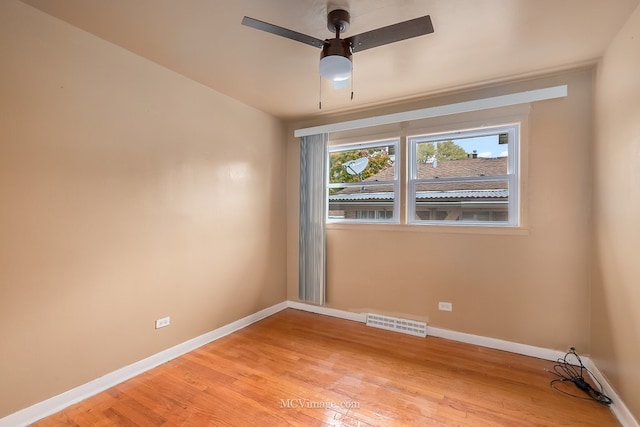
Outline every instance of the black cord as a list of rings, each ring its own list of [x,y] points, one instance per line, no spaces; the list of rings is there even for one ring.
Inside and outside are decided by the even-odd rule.
[[[601,384],[595,377],[583,364],[578,354],[576,353],[575,348],[571,347],[569,352],[567,352],[563,358],[558,359],[552,370],[545,370],[559,377],[550,381],[550,386],[558,391],[573,397],[587,400],[591,400],[607,406],[612,404],[612,400],[607,396],[602,393],[603,388]],[[588,397],[576,395],[563,390],[557,387],[557,383],[572,382],[578,388],[584,392]],[[583,377],[586,370],[597,384],[600,390],[596,390]],[[576,364],[569,361],[572,355],[575,359]]]

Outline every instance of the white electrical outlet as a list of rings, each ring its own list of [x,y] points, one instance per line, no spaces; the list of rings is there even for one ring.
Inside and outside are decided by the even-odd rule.
[[[157,329],[165,327],[169,325],[170,325],[170,317],[168,316],[163,318],[162,318],[155,321],[155,328]]]
[[[438,306],[439,310],[444,311],[452,311],[452,303],[448,302],[439,302]]]

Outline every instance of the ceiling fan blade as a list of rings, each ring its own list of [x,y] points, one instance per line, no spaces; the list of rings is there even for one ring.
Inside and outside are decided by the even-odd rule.
[[[345,40],[351,45],[353,53],[391,43],[423,35],[433,33],[434,29],[429,15],[391,25],[349,37]]]
[[[324,46],[324,41],[314,37],[310,36],[291,30],[258,20],[245,16],[242,21],[243,25],[267,32],[309,45],[320,48]]]

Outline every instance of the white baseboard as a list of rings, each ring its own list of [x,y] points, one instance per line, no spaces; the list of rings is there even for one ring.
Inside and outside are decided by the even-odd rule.
[[[565,356],[565,352],[480,336],[427,326],[427,336],[433,336],[447,339],[510,352],[552,361],[555,361]],[[611,410],[623,427],[640,427],[640,426],[626,406],[588,356],[580,356],[584,363],[602,385],[606,395],[615,401],[611,406]],[[356,313],[297,302],[287,301],[287,307],[365,323],[366,319],[366,313]]]
[[[480,346],[514,353],[547,360],[554,361],[564,356],[565,352],[513,342],[481,336],[428,326],[427,330],[427,334],[432,336]]]
[[[538,358],[554,361],[566,354],[564,352],[522,344],[491,338],[427,326],[427,335],[433,336],[495,349],[502,350]],[[287,307],[344,319],[366,323],[366,313],[355,313],[343,310],[335,309],[298,302],[288,301]]]
[[[293,301],[287,301],[287,307],[300,310],[348,320],[364,323],[366,322],[366,314],[349,312],[349,311],[335,309]]]
[[[612,399],[613,403],[609,406],[614,414],[623,427],[640,427],[640,425],[633,415],[608,382],[603,374],[599,370],[593,361],[587,357],[581,357],[586,368],[591,372],[592,376],[602,385],[604,394]]]
[[[282,310],[287,308],[287,302],[282,302],[192,339],[160,352],[149,357],[124,367],[77,387],[0,419],[0,427],[13,427],[26,426],[39,420],[62,410],[67,407],[123,382],[133,377],[225,336]]]
[[[291,308],[362,323],[366,323],[366,313],[358,313],[307,304],[294,301],[285,301],[229,324],[129,365],[56,396],[33,405],[8,416],[0,419],[0,427],[19,427],[28,425],[116,385],[166,362],[234,332],[286,308]],[[427,326],[428,335],[529,356],[554,361],[564,356],[564,352],[449,330]],[[613,399],[612,411],[623,427],[640,427],[631,413],[591,360],[587,357],[582,357],[583,362],[602,385],[606,395]]]

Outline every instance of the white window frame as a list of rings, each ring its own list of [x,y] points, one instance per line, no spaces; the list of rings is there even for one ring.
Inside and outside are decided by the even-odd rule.
[[[520,123],[511,123],[497,126],[462,130],[458,130],[412,136],[407,138],[408,154],[407,207],[407,223],[417,225],[469,226],[510,227],[518,227],[520,222],[519,199],[520,188],[519,179]],[[468,182],[475,181],[508,181],[508,221],[480,221],[458,220],[454,221],[438,220],[423,220],[417,219],[416,210],[416,189],[418,184],[423,183]],[[507,169],[507,175],[484,177],[475,177],[424,179],[417,179],[417,152],[416,148],[417,143],[434,142],[466,138],[488,136],[498,134],[508,134],[507,148],[508,152]]]
[[[371,141],[339,145],[328,145],[327,152],[326,191],[326,208],[325,217],[327,223],[354,223],[361,224],[365,223],[386,224],[399,224],[400,214],[400,184],[399,180],[400,158],[400,137]],[[364,182],[344,183],[330,183],[330,157],[332,153],[362,149],[368,149],[383,146],[393,146],[395,159],[394,162],[394,176],[393,181],[379,181],[365,182],[364,186],[371,187],[393,185],[393,214],[391,219],[361,219],[329,218],[329,204],[330,206],[329,193],[331,188],[362,187]]]

